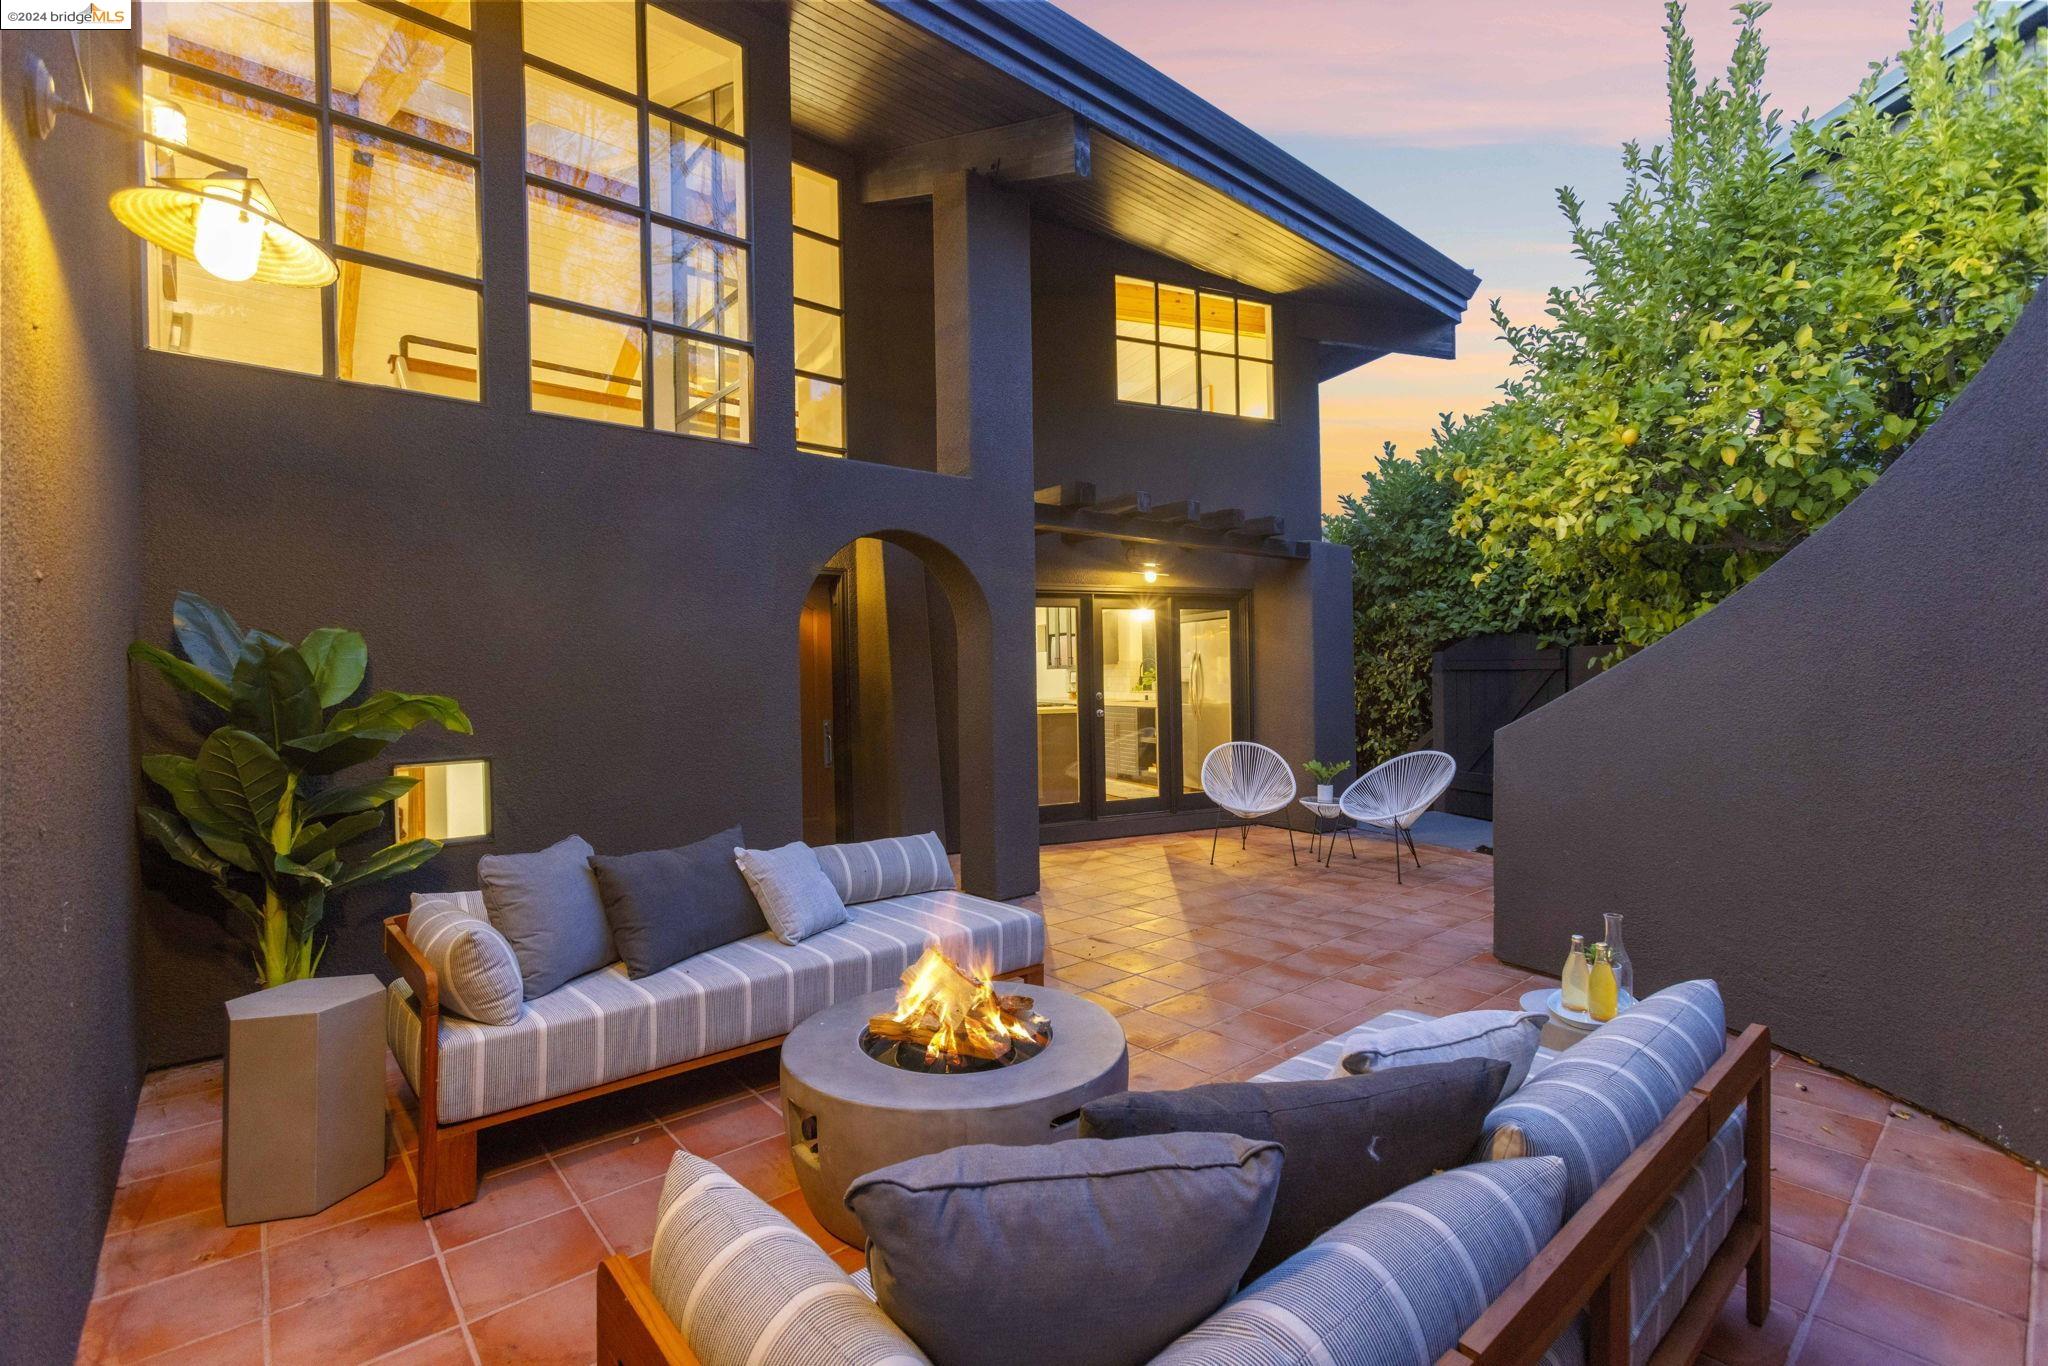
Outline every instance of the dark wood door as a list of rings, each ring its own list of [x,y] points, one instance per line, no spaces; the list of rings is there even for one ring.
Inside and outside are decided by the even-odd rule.
[[[814,846],[837,842],[838,822],[835,766],[835,635],[837,578],[820,577],[808,594],[800,616],[800,700],[803,802],[803,840]]]

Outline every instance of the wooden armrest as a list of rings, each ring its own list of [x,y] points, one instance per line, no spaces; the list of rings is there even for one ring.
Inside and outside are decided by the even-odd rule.
[[[411,988],[414,994],[416,1010],[424,1020],[429,1014],[438,1015],[438,981],[436,972],[407,934],[408,915],[402,914],[385,919],[383,942],[385,955]]]
[[[696,1366],[697,1360],[682,1335],[654,1295],[651,1287],[628,1257],[615,1254],[602,1261],[597,1274],[597,1360],[600,1366]]]

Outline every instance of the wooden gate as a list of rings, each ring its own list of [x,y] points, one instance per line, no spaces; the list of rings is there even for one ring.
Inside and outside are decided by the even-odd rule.
[[[1542,647],[1534,634],[1475,636],[1434,654],[1432,672],[1433,746],[1454,756],[1458,773],[1438,805],[1448,813],[1492,820],[1494,734],[1497,730],[1578,685],[1596,671],[1594,662],[1609,651],[1605,646]]]

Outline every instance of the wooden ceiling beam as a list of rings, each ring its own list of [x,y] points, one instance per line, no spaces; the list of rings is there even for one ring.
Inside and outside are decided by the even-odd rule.
[[[868,166],[860,179],[863,203],[881,204],[929,197],[939,177],[971,171],[1002,184],[1086,179],[1090,173],[1092,151],[1087,127],[1070,113],[1064,112],[1028,121],[929,141],[889,152]]]

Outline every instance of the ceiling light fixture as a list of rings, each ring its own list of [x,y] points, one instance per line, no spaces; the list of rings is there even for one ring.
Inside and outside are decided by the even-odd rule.
[[[54,76],[40,56],[28,58],[28,126],[37,138],[47,137],[63,112],[219,168],[208,177],[159,177],[154,185],[117,190],[108,203],[115,218],[137,236],[175,255],[191,259],[220,279],[308,287],[325,286],[338,276],[334,261],[320,246],[286,224],[260,182],[243,167],[185,146],[186,122],[182,108],[168,102],[152,101],[146,106],[150,128],[147,132],[94,110],[80,50],[73,43],[83,104],[64,100],[58,94]]]

